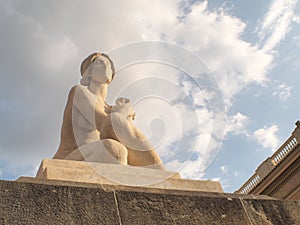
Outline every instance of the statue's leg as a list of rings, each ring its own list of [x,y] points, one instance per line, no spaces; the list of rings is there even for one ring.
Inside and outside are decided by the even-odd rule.
[[[150,168],[157,169],[165,170],[162,161],[156,151],[154,150],[143,151],[128,149],[128,164],[133,166],[137,166]]]
[[[113,156],[113,157],[117,159],[120,164],[126,165],[128,160],[128,152],[127,148],[124,145],[117,141],[112,139],[105,139],[101,140],[102,143],[105,148],[105,152],[109,154],[109,157]]]
[[[128,163],[129,165],[145,167],[153,168],[158,169],[165,169],[163,165],[162,161],[159,156],[150,143],[146,138],[141,131],[136,128],[132,122],[125,117],[117,113],[113,113],[110,117],[107,117],[103,124],[102,128],[100,132],[100,138],[111,138],[116,140],[126,146],[128,150]]]
[[[125,165],[127,164],[127,160],[128,154],[126,147],[120,143],[114,140],[110,139],[103,139],[105,140],[100,140],[96,142],[89,143],[84,145],[70,153],[65,159],[71,160],[82,161],[92,162],[103,163],[122,164]]]

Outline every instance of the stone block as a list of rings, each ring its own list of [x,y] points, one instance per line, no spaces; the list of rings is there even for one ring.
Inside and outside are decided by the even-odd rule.
[[[128,187],[117,185],[100,185],[96,183],[83,183],[66,181],[25,178],[21,181],[0,181],[0,224],[24,224],[28,225],[51,224],[64,224],[135,225],[175,224],[204,225],[212,224],[219,225],[293,225],[300,224],[300,202],[279,200],[264,196],[244,195],[193,191],[175,190],[141,187]]]
[[[180,190],[206,191],[213,192],[223,192],[222,188],[219,182],[207,180],[195,180],[181,179],[179,173],[154,169],[115,164],[105,164],[93,163],[78,161],[64,160],[44,159],[42,162],[37,174],[36,178],[52,180],[63,180],[67,181],[80,182],[104,184],[116,184],[126,186],[145,186],[151,188],[171,189]],[[25,178],[20,178],[21,180]]]

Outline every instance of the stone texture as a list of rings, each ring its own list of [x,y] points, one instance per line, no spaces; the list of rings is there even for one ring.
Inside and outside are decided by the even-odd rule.
[[[92,183],[107,184],[117,184],[133,186],[146,186],[150,188],[174,189],[181,190],[206,191],[215,192],[223,192],[222,188],[219,182],[207,180],[192,180],[180,179],[179,173],[167,171],[122,165],[114,164],[105,164],[82,162],[78,161],[62,160],[44,159],[42,162],[36,177],[44,179],[61,180]]]
[[[245,213],[241,211],[241,207],[239,199],[234,199],[228,200],[227,198],[205,197],[199,196],[177,195],[155,195],[147,193],[143,193],[117,192],[118,201],[123,203],[119,205],[121,219],[123,224],[181,224],[243,224],[247,219]],[[128,214],[128,208],[130,208],[130,214]]]
[[[113,185],[104,185],[45,180],[31,178],[27,178],[26,182],[0,181],[0,224],[100,224],[111,225],[120,224],[125,225],[146,224],[190,224],[205,225],[209,224],[248,225],[283,224],[287,225],[300,224],[300,203],[296,201],[288,201],[278,200],[261,196],[185,191],[179,191],[138,187],[128,187]]]
[[[241,199],[242,203],[246,210],[250,220],[256,222],[253,224],[265,225],[274,224],[272,225],[293,224],[300,224],[300,218],[299,214],[300,210],[300,202],[292,201],[265,200],[258,201],[251,199]],[[293,218],[297,218],[296,220]]]
[[[77,188],[65,186],[49,185],[15,182],[0,181],[0,191],[0,224],[84,224],[119,224],[116,207],[111,207],[116,205],[113,192],[107,193],[99,189],[81,188]]]

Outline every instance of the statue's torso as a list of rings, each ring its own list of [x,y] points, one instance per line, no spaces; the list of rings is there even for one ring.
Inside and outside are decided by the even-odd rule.
[[[97,96],[88,91],[83,89],[84,87],[79,85],[73,87],[70,92],[64,113],[61,135],[61,139],[59,149],[53,158],[58,158],[63,159],[69,154],[80,146],[89,143],[97,141],[100,139],[100,131],[96,128],[100,126],[107,115],[103,101],[101,99],[97,99]],[[87,116],[82,114],[82,113],[77,106],[81,101],[85,101],[84,107],[91,107],[94,113],[91,118],[86,118]],[[94,103],[86,105],[85,99],[89,98],[89,100],[94,99]],[[79,103],[77,102],[74,106],[74,98],[78,98],[80,99]],[[79,87],[83,90],[78,90]]]

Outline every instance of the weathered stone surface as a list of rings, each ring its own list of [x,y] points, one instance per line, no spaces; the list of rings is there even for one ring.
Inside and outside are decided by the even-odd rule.
[[[261,200],[259,201],[251,199],[241,199],[242,203],[246,210],[250,220],[256,222],[253,224],[265,225],[274,224],[272,225],[293,224],[300,224],[300,215],[299,217],[300,209],[300,202],[292,201],[265,200]],[[297,220],[292,219],[297,217]]]
[[[228,200],[227,198],[219,198],[206,196],[172,195],[168,194],[163,196],[144,193],[117,192],[118,201],[123,203],[119,205],[120,215],[124,224],[193,224],[244,224],[247,222],[247,218],[245,214],[241,209],[240,201],[237,198]],[[128,208],[130,208],[130,214],[128,214]]]
[[[34,179],[27,178],[26,182],[0,181],[0,224],[103,224],[107,225],[114,224],[130,225],[141,224],[195,224],[199,225],[216,224],[258,225],[271,224],[300,224],[300,203],[296,201],[283,201],[261,196],[185,191],[179,191],[138,187],[127,187],[115,185],[104,185]]]
[[[106,192],[102,190],[93,188],[77,188],[68,186],[48,185],[29,183],[16,182],[0,181],[0,223],[3,224],[119,224],[119,222],[115,205],[114,192]]]
[[[180,179],[180,173],[161,170],[137,167],[126,165],[109,164],[105,163],[104,164],[66,160],[44,159],[42,162],[36,177],[39,178],[54,180],[60,180],[91,183],[108,184],[117,184],[133,186],[146,186],[152,188],[174,189],[179,190],[199,191],[220,192],[224,192],[219,182],[207,180],[192,180]]]

